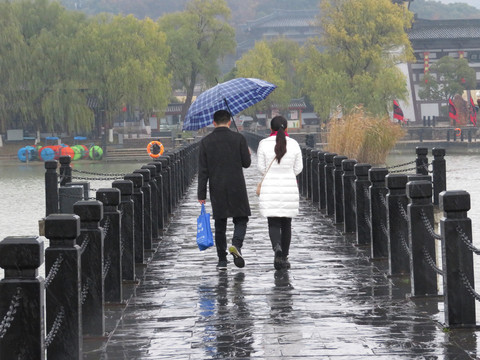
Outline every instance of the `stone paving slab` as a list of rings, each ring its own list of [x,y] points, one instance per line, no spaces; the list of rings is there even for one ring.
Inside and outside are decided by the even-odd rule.
[[[313,208],[308,201],[302,199],[300,216],[294,219],[290,259],[293,267],[289,270],[275,271],[266,220],[259,215],[257,198],[254,193],[259,177],[254,163],[245,171],[252,209],[243,251],[247,267],[238,270],[230,260],[227,271],[216,271],[216,253],[214,247],[200,253],[195,243],[196,219],[200,211],[196,196],[196,183],[192,184],[173,217],[170,225],[144,273],[140,285],[126,295],[128,307],[111,311],[109,326],[112,333],[100,349],[87,343],[85,359],[239,359],[399,359],[478,359],[476,332],[469,330],[442,331],[443,303],[437,298],[412,300],[408,298],[410,287],[408,278],[387,278],[387,261],[369,261],[369,249],[354,246],[354,236],[344,236],[328,217]],[[228,235],[232,235],[233,225],[229,224]]]

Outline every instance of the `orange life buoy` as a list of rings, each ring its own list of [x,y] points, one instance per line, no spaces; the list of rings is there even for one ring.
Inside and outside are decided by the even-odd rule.
[[[147,145],[147,149],[146,149],[149,156],[153,158],[157,158],[163,154],[164,152],[164,147],[162,143],[158,141],[152,141]],[[159,150],[159,152],[157,153],[152,153],[152,149],[154,146],[154,145],[158,146]]]
[[[461,129],[459,128],[455,128],[455,134],[457,137],[461,135]]]

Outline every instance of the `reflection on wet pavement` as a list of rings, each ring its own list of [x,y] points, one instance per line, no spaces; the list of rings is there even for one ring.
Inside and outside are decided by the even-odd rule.
[[[196,219],[201,209],[196,201],[196,182],[192,185],[173,217],[169,229],[160,242],[146,270],[140,285],[130,291],[126,309],[109,309],[109,327],[114,330],[106,344],[85,343],[86,359],[358,359],[476,359],[478,340],[474,331],[442,331],[443,305],[437,298],[409,300],[410,284],[408,278],[388,278],[386,261],[368,261],[368,249],[354,246],[354,238],[344,235],[333,225],[331,220],[313,208],[308,201],[301,201],[301,215],[293,221],[292,247],[290,252],[291,270],[275,271],[273,267],[273,253],[269,242],[266,219],[260,217],[254,190],[259,177],[253,165],[245,171],[251,202],[252,212],[243,251],[247,267],[238,270],[230,260],[227,271],[216,271],[216,251],[212,248],[200,253],[195,242]],[[229,223],[229,233],[233,230]]]

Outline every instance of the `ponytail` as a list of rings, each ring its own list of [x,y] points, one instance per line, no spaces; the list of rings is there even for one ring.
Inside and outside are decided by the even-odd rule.
[[[279,164],[284,155],[286,154],[287,150],[287,144],[285,132],[288,123],[286,119],[282,116],[277,116],[272,119],[271,123],[271,127],[272,131],[277,131],[276,140],[276,144],[274,149],[276,157],[275,157]]]

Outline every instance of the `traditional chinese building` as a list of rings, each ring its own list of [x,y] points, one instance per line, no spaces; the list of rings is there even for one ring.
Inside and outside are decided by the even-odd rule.
[[[477,99],[477,91],[480,87],[480,19],[464,20],[434,20],[416,19],[409,33],[409,37],[414,51],[416,62],[411,64],[400,66],[407,76],[410,95],[408,103],[401,104],[406,118],[420,120],[425,116],[439,116],[441,107],[447,104],[443,102],[434,102],[420,99],[418,93],[424,81],[425,73],[429,71],[430,65],[446,55],[455,58],[463,58],[467,59],[471,68],[475,69],[477,82],[475,89],[470,89],[473,99]]]

